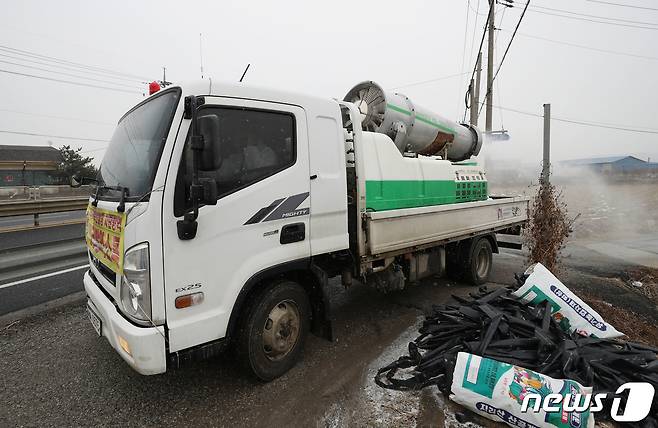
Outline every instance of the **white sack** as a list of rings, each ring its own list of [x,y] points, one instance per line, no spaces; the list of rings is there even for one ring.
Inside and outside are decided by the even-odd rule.
[[[525,303],[529,303],[537,305],[548,299],[552,307],[552,316],[564,331],[571,332],[575,331],[584,336],[591,336],[601,338],[614,338],[624,335],[612,326],[604,321],[602,317],[572,292],[545,267],[541,263],[536,263],[528,268],[525,273],[529,275],[523,286],[512,294]]]

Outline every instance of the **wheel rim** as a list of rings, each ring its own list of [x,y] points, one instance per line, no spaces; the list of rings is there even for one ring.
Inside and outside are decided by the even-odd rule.
[[[272,308],[265,322],[263,329],[263,350],[267,358],[272,361],[276,361],[280,360],[290,353],[296,344],[299,336],[300,326],[300,318],[299,311],[296,304],[290,300],[286,300],[279,303]]]
[[[479,278],[485,278],[488,274],[490,266],[489,254],[486,248],[481,248],[478,253],[476,259],[476,264],[477,262],[476,268],[477,274]]]

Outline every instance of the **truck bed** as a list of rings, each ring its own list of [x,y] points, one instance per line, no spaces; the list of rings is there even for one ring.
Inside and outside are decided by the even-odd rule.
[[[364,213],[364,220],[367,232],[365,255],[376,256],[409,248],[420,247],[443,241],[450,241],[487,232],[492,232],[525,223],[527,219],[529,199],[524,197],[493,197],[487,200],[454,204],[402,209]]]

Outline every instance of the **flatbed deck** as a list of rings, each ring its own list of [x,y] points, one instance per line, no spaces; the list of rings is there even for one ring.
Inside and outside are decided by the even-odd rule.
[[[363,213],[366,232],[365,255],[375,257],[407,249],[413,249],[449,241],[462,239],[485,233],[489,233],[523,224],[528,220],[529,199],[525,197],[492,197],[487,200],[454,204]]]

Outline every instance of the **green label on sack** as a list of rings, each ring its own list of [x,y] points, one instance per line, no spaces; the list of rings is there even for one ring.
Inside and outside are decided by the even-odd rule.
[[[503,375],[512,368],[512,365],[473,355],[469,355],[466,367],[466,372],[463,380],[462,387],[463,387],[488,398],[492,398],[496,385]]]

